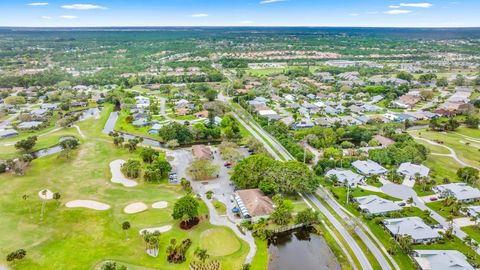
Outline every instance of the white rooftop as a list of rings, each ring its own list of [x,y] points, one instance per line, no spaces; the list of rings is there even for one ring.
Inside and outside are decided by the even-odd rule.
[[[430,169],[424,165],[420,165],[414,164],[410,162],[406,162],[401,164],[397,170],[397,173],[414,178],[417,174],[417,172],[420,177],[424,177],[428,176]]]
[[[403,209],[394,202],[393,201],[382,198],[376,195],[370,195],[366,196],[358,197],[354,198],[359,204],[359,206],[362,210],[367,212],[371,214],[380,214],[395,211],[401,211],[399,210]]]
[[[359,184],[364,178],[363,176],[355,173],[350,170],[340,169],[332,169],[325,174],[326,177],[330,177],[334,175],[335,175],[338,181],[342,183],[346,182],[347,181],[350,186],[354,186]]]
[[[473,270],[474,268],[469,264],[465,255],[460,252],[456,250],[415,250],[414,258],[421,270],[448,270],[452,269],[459,270]]]
[[[428,240],[433,239],[440,237],[437,231],[434,230],[429,226],[419,217],[404,217],[406,218],[386,219],[383,222],[385,226],[392,234],[397,235],[411,235],[414,241]]]
[[[358,160],[352,163],[353,167],[363,174],[366,175],[381,174],[389,172],[383,167],[377,163],[371,160],[361,161],[363,160]]]
[[[435,187],[436,190],[440,192],[444,192],[450,194],[448,195],[454,196],[457,200],[461,201],[462,200],[471,200],[480,198],[480,190],[467,185],[466,183],[452,183],[450,184],[440,185]]]

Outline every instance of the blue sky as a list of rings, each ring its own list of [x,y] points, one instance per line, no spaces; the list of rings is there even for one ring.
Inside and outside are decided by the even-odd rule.
[[[0,0],[0,26],[190,26],[355,26],[400,27],[480,27],[480,0],[420,0],[416,1],[396,0],[252,0],[98,0],[79,1],[37,0],[30,1],[13,0]]]

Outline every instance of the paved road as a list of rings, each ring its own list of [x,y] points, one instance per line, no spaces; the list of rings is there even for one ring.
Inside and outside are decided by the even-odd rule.
[[[335,227],[343,236],[356,255],[363,269],[373,269],[365,254],[358,244],[348,232],[344,225],[337,220],[329,211],[326,207],[321,204],[315,197],[311,198],[313,196],[308,195],[315,205],[322,213]],[[288,151],[269,134],[256,124],[253,120],[240,118],[235,112],[234,117],[243,125],[247,128],[251,134],[260,139],[258,140],[263,143],[268,152],[275,152],[270,145],[263,140],[261,136],[268,140],[271,145],[278,151],[285,160],[292,160],[294,159]],[[366,234],[362,232],[359,236],[366,244],[382,267],[382,269],[391,269],[390,265],[381,252]],[[344,215],[343,211],[336,207],[336,209]],[[278,154],[272,155],[278,159],[279,159]],[[244,122],[248,120],[248,125]]]
[[[347,242],[349,246],[357,257],[361,265],[362,269],[373,269],[370,263],[360,247],[347,230],[330,212],[323,204],[319,202],[317,198],[311,194],[307,194],[308,197],[322,213],[332,224],[336,229],[344,238]],[[389,265],[388,267],[382,269],[390,269]],[[346,253],[348,252],[344,251]]]
[[[444,154],[432,153],[432,155],[443,156],[451,157],[456,161],[463,166],[468,167],[472,167],[478,170],[480,170],[480,168],[466,163],[459,158],[453,148],[447,146],[428,139],[417,137],[412,135],[413,138],[417,140],[421,140],[433,145],[443,147],[450,151],[450,154]]]

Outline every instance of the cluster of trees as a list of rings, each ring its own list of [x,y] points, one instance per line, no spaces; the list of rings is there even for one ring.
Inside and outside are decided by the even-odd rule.
[[[242,160],[235,166],[231,181],[236,184],[239,188],[259,188],[264,192],[268,194],[275,194],[282,193],[291,194],[299,192],[312,192],[318,188],[319,184],[319,180],[308,167],[306,164],[296,161],[281,162],[261,155],[253,155]]]
[[[185,144],[189,143],[193,141],[193,136],[188,126],[176,122],[172,122],[171,124],[165,125],[160,129],[158,133],[161,139],[165,142],[172,141],[170,140],[175,140],[180,144]]]
[[[6,256],[6,261],[9,262],[13,262],[15,264],[16,259],[17,260],[21,260],[24,259],[27,253],[26,254],[26,250],[22,249],[19,249],[15,251],[10,253]]]
[[[415,142],[415,141],[411,139],[401,142],[397,142],[385,148],[378,149],[374,149],[369,151],[369,159],[384,165],[398,165],[405,162],[410,162],[414,163],[419,164],[426,160],[428,153],[428,149],[424,146]]]
[[[189,195],[186,195],[175,202],[173,209],[172,217],[176,220],[179,220],[183,222],[188,222],[198,218],[199,212],[199,202],[193,197]]]
[[[124,265],[118,265],[116,264],[118,263],[109,261],[110,262],[106,262],[102,265],[101,270],[127,270],[128,268]]]
[[[242,59],[224,58],[220,60],[220,62],[224,68],[246,68],[248,67],[248,63],[246,60]]]
[[[197,159],[191,163],[187,169],[187,174],[194,180],[207,180],[216,177],[219,171],[219,166],[215,164],[208,160],[202,159]]]
[[[26,139],[20,140],[15,143],[15,148],[24,152],[28,153],[32,150],[35,145],[37,141],[37,136],[31,136]]]
[[[310,151],[306,151],[302,146],[298,144],[296,140],[291,136],[287,126],[284,124],[279,122],[274,125],[266,125],[264,126],[265,130],[274,136],[288,151],[296,160],[300,161],[304,161],[309,163],[313,160],[314,156]],[[264,123],[260,122],[262,124],[266,124]]]
[[[457,129],[460,125],[460,124],[455,118],[451,117],[447,120],[445,121],[437,118],[431,119],[429,123],[429,127],[431,130],[438,131],[453,131]]]

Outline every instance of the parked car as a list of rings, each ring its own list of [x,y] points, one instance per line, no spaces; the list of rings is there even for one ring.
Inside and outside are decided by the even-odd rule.
[[[405,202],[401,202],[397,204],[399,205],[398,206],[402,207],[406,206],[406,203]]]
[[[230,162],[226,162],[225,161],[224,166],[228,168],[232,166],[232,163]]]
[[[436,201],[439,199],[437,197],[433,196],[434,197],[430,197],[430,201]]]

